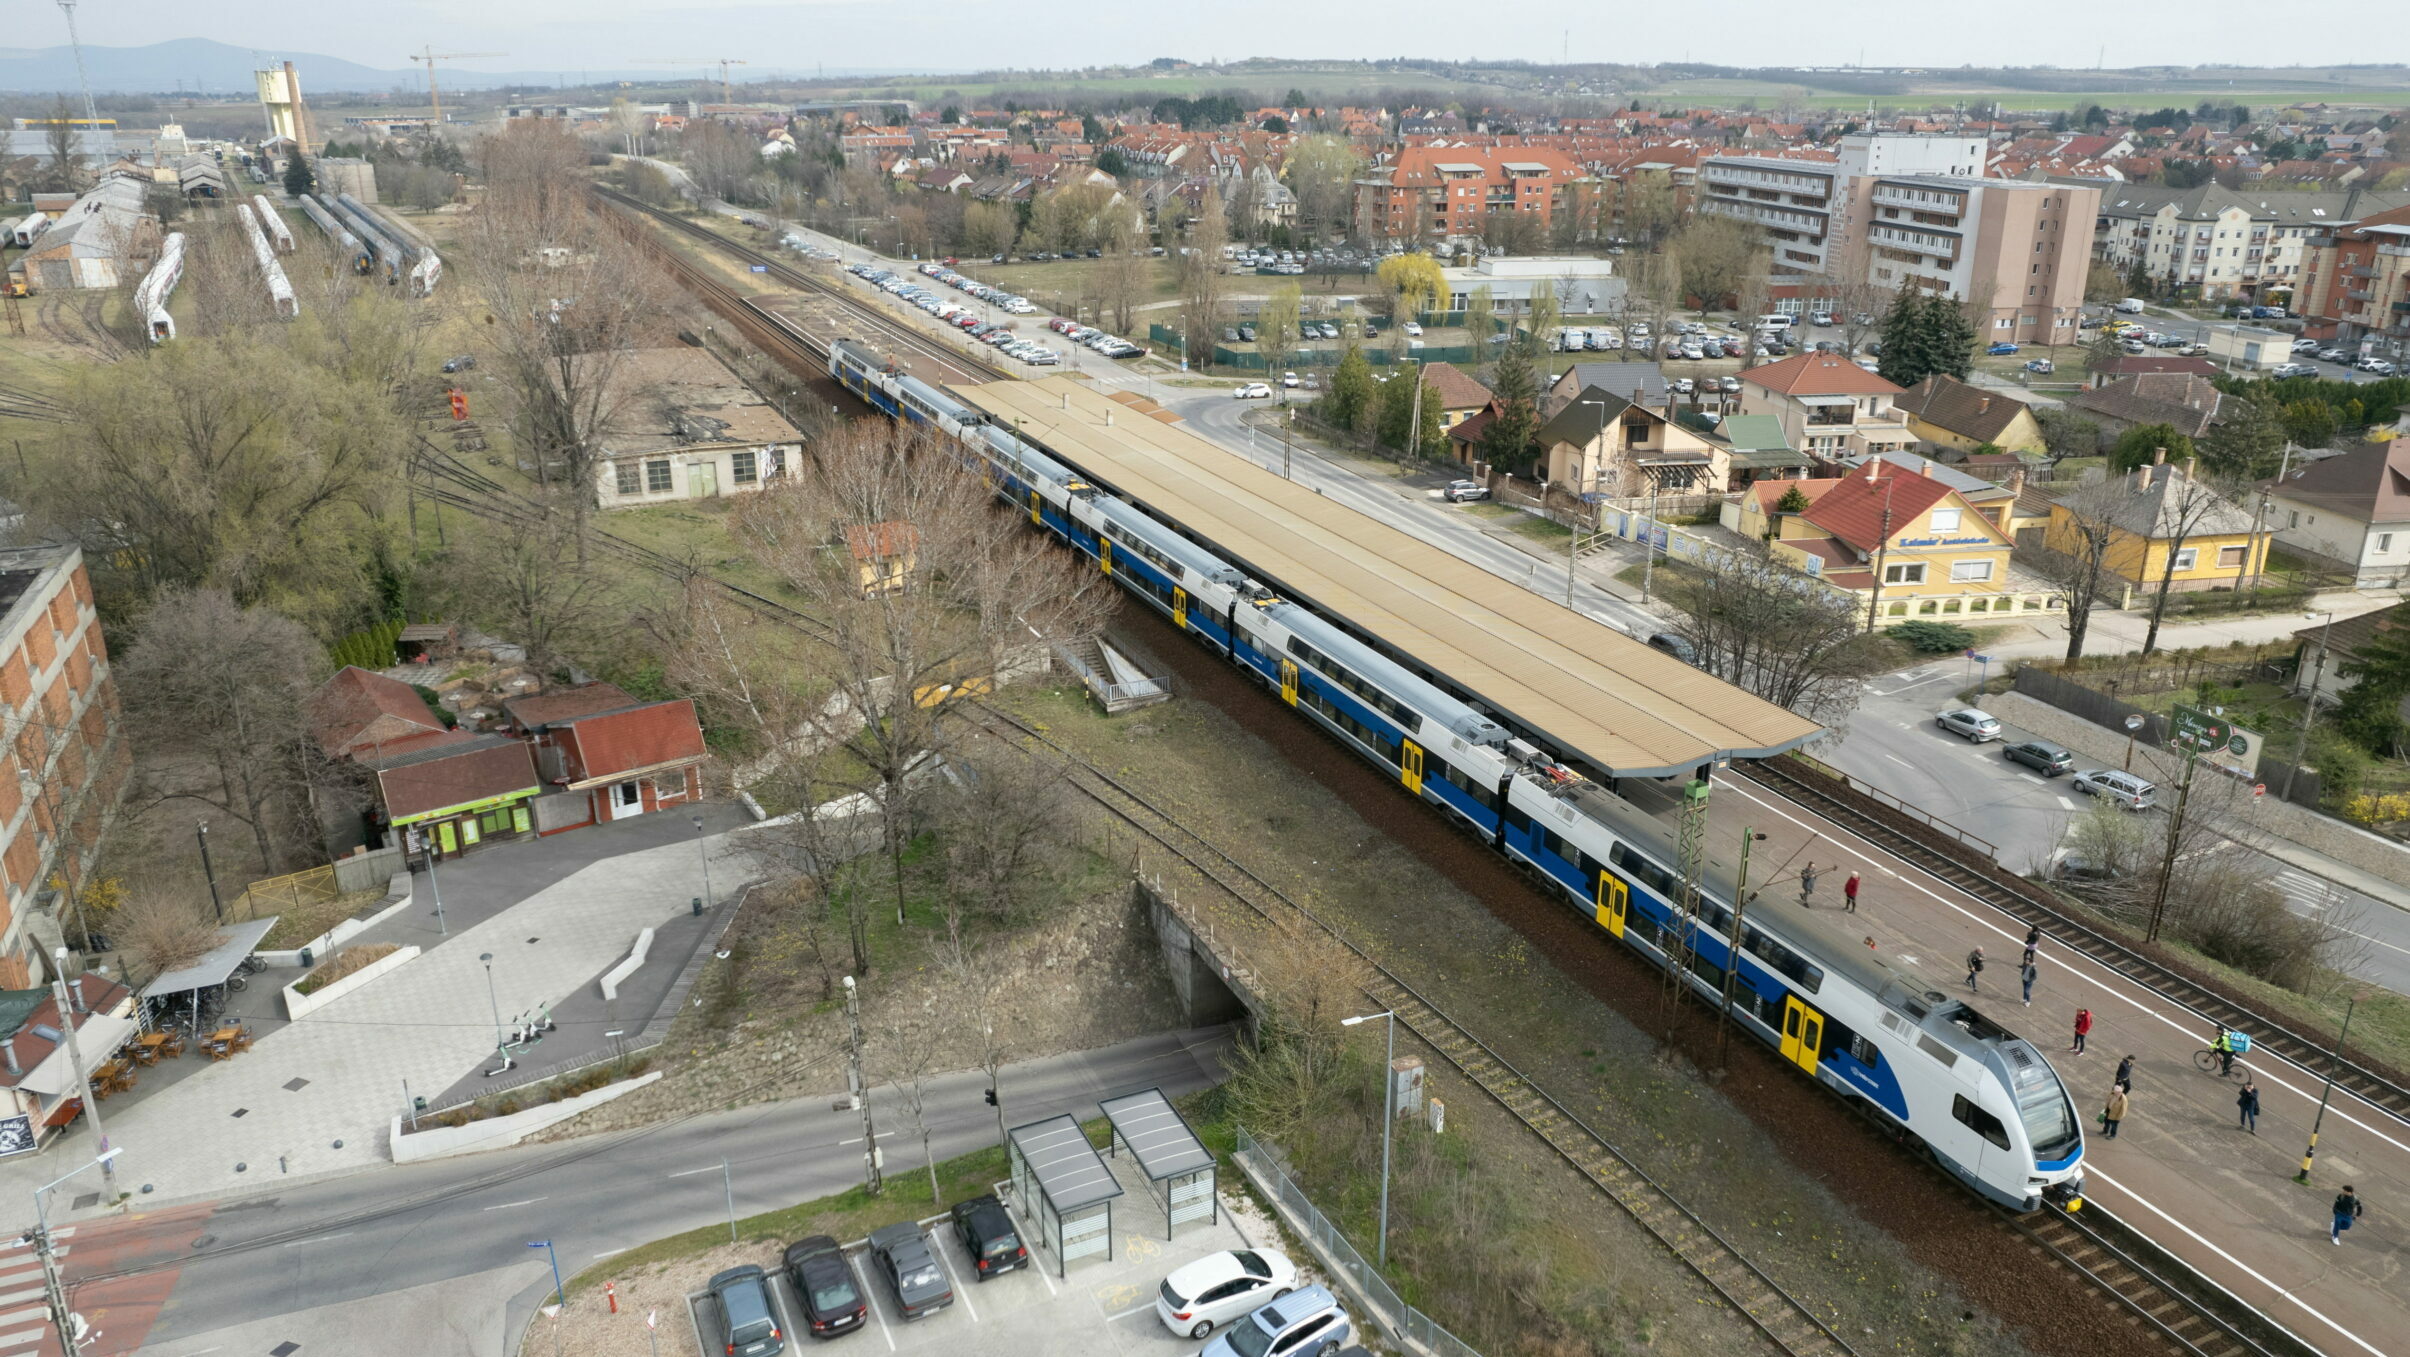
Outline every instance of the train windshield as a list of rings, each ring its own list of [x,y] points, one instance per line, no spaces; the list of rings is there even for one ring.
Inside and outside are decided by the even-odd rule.
[[[2046,1066],[2036,1062],[2016,1070],[2015,1091],[2020,1119],[2036,1161],[2050,1161],[2064,1158],[2076,1149],[2081,1140],[2078,1125],[2063,1087]]]

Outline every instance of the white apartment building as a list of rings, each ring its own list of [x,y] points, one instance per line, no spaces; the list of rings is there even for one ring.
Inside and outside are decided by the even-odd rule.
[[[2302,282],[2306,241],[2341,224],[2410,202],[2410,193],[2380,193],[2366,188],[2303,192],[2230,190],[2212,182],[2186,190],[2061,177],[2051,183],[2095,186],[2102,196],[2093,245],[2094,257],[2126,273],[2139,265],[2160,284],[2199,286],[2205,299],[2262,298],[2271,291],[2292,289]]]
[[[1718,156],[1700,163],[1698,209],[1751,221],[1767,230],[1774,252],[1774,271],[1779,275],[1825,274],[1853,235],[1861,214],[1861,185],[1872,176],[1909,175],[1980,176],[1987,159],[1987,143],[1983,137],[1890,135],[1863,133],[1842,137],[1831,160],[1807,160],[1768,156]]]
[[[2089,187],[1965,176],[1880,176],[1859,180],[1865,280],[1887,289],[1913,288],[1987,306],[1981,335],[1987,342],[2075,343],[2098,208],[2098,193]]]

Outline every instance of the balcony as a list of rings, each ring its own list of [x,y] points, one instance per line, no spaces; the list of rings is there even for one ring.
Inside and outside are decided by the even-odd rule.
[[[1896,207],[1907,211],[1961,217],[1965,210],[1965,198],[1957,196],[1942,196],[1938,198],[1928,191],[1912,191],[1879,184],[1871,192],[1871,200],[1875,205]]]
[[[1833,183],[1829,176],[1778,174],[1766,171],[1716,165],[1712,162],[1702,167],[1702,179],[1711,193],[1730,185],[1748,186],[1810,196],[1820,199],[1830,199]]]
[[[2355,265],[2344,268],[2341,272],[2345,277],[2364,280],[2374,277],[2372,267]]]

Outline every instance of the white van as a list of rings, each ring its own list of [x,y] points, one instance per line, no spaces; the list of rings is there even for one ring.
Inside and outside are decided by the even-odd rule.
[[[2141,299],[2128,297],[2117,302],[2114,309],[2119,313],[2140,315],[2145,311],[2145,304]]]
[[[1756,329],[1783,332],[1787,331],[1795,324],[1795,316],[1777,313],[1758,316],[1756,323]]]

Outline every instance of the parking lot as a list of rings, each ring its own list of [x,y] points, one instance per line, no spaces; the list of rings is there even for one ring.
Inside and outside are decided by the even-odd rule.
[[[1172,1335],[1153,1312],[1157,1287],[1169,1272],[1207,1254],[1277,1241],[1249,1239],[1223,1210],[1213,1222],[1184,1222],[1174,1240],[1164,1239],[1164,1214],[1130,1156],[1108,1159],[1125,1194],[1114,1202],[1113,1257],[1075,1259],[1064,1278],[1055,1275],[1055,1260],[1038,1246],[1036,1225],[1007,1197],[1016,1228],[1032,1254],[1028,1265],[983,1283],[973,1280],[973,1261],[946,1219],[924,1221],[923,1233],[953,1288],[954,1304],[917,1322],[901,1319],[892,1293],[876,1273],[863,1240],[849,1243],[846,1254],[870,1308],[871,1320],[861,1331],[840,1337],[856,1352],[991,1357],[1115,1357],[1121,1354],[1181,1354],[1198,1352],[1205,1344]],[[772,1297],[791,1353],[816,1340],[799,1334],[802,1306],[773,1254],[755,1260],[772,1273]],[[701,1357],[722,1357],[710,1297],[699,1289],[688,1295],[691,1329]]]

